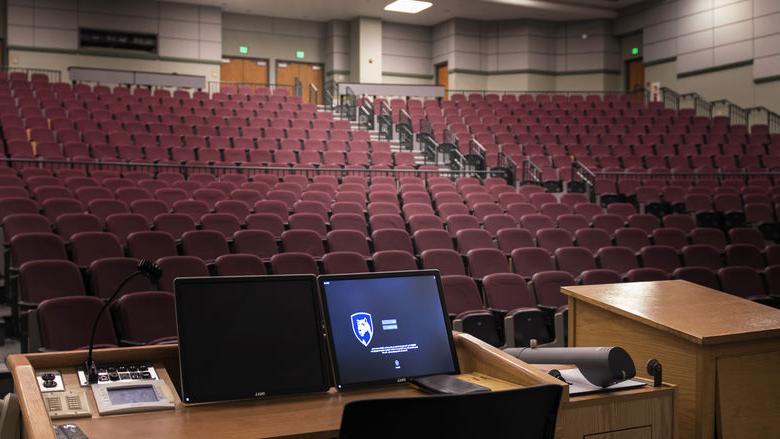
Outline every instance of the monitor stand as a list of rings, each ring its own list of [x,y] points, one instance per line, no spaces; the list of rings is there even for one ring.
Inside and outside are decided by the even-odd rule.
[[[489,388],[462,380],[453,375],[435,375],[412,379],[411,382],[425,390],[435,393],[444,394],[466,394],[471,393],[490,392]]]

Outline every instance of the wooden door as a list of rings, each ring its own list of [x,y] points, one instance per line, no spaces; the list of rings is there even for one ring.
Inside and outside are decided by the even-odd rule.
[[[254,86],[266,86],[268,83],[268,72],[267,61],[254,59],[230,58],[228,62],[221,64],[220,71],[220,77],[222,82],[229,82]]]
[[[324,73],[321,65],[317,64],[299,63],[280,61],[276,63],[276,81],[277,87],[284,87],[288,89],[290,94],[294,94],[294,85],[297,78],[301,83],[301,87],[302,97],[304,102],[311,102],[311,98],[309,94],[309,84],[314,84],[319,91],[317,100],[317,104],[322,104],[322,94],[324,82]]]
[[[220,82],[231,82],[238,83],[243,82],[243,59],[229,59],[228,62],[223,62],[220,66]]]
[[[448,98],[448,67],[446,63],[436,66],[436,85],[444,86],[445,90],[445,96],[444,94],[445,99]]]
[[[637,99],[644,100],[645,80],[645,70],[643,62],[640,58],[639,60],[632,60],[627,62],[627,78],[626,91],[636,95]]]
[[[246,84],[250,84],[257,87],[262,86],[268,86],[268,64],[266,60],[245,59],[242,68],[243,82]]]

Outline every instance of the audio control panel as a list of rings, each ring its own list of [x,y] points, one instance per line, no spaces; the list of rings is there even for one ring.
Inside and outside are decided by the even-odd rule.
[[[98,381],[97,385],[119,382],[128,382],[141,381],[158,380],[158,376],[154,367],[148,363],[131,363],[123,364],[120,363],[116,364],[110,364],[98,365]],[[90,385],[85,374],[83,369],[79,368],[77,372],[80,385],[86,387]]]

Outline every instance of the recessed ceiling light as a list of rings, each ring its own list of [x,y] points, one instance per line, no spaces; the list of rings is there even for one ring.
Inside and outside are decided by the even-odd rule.
[[[431,7],[432,3],[427,1],[409,0],[397,0],[385,6],[384,10],[394,12],[399,12],[404,13],[415,14],[420,12]]]

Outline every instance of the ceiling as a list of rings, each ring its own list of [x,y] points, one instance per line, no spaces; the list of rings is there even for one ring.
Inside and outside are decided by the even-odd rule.
[[[281,1],[265,0],[170,0],[175,2],[213,6],[221,6],[223,10],[229,12],[318,21],[328,21],[336,19],[348,20],[358,16],[377,17],[387,21],[423,25],[434,25],[456,17],[483,20],[529,19],[564,21],[605,18],[615,18],[619,9],[647,0],[428,0],[434,3],[432,7],[418,14],[407,14],[383,11],[384,6],[393,0],[287,0]]]

